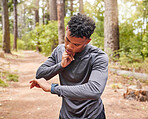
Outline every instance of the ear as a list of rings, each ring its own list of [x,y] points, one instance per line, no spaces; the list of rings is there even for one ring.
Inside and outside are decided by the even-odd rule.
[[[87,45],[91,40],[91,38],[90,38],[88,39],[87,40]]]

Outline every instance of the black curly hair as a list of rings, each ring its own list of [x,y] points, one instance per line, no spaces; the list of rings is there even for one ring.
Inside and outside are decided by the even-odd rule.
[[[83,14],[78,13],[78,14],[71,17],[71,19],[68,23],[68,28],[71,33],[70,36],[75,37],[79,37],[77,38],[81,37],[81,38],[85,37],[89,39],[90,37],[93,33],[95,28],[96,28],[95,23],[91,18]]]

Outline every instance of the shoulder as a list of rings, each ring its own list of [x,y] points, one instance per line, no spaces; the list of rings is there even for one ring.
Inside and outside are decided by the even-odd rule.
[[[65,45],[63,44],[59,44],[56,48],[56,50],[60,51],[61,50],[65,50]]]
[[[55,53],[63,53],[65,50],[65,45],[64,44],[60,44],[52,51]]]
[[[95,61],[95,60],[108,62],[109,59],[107,54],[99,48],[95,46],[91,45],[89,45],[89,52],[93,60]]]
[[[49,57],[53,57],[56,58],[61,56],[65,50],[65,45],[63,44],[58,45],[55,49],[54,49]]]

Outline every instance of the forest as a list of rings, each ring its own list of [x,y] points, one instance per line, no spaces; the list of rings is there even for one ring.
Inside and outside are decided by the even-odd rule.
[[[65,33],[65,28],[70,17],[78,12],[83,13],[93,18],[96,23],[96,29],[93,35],[91,36],[92,40],[92,44],[107,52],[110,57],[110,61],[120,64],[119,68],[120,67],[124,68],[128,70],[133,69],[138,71],[147,73],[148,61],[148,0],[119,0],[115,2],[111,2],[107,0],[95,0],[93,3],[88,0],[64,0],[60,4],[60,0],[55,1],[49,0],[6,0],[8,1],[3,0],[3,3],[1,0],[0,15],[0,48],[4,51],[9,53],[14,50],[36,50],[46,55],[50,55],[52,51],[59,43],[63,43],[65,41],[59,41],[58,39],[62,40]],[[63,25],[63,29],[58,29],[58,19]],[[62,30],[62,34],[58,34],[58,30]],[[58,14],[62,16],[60,20],[58,18]],[[6,34],[6,38],[2,37]],[[6,8],[8,10],[2,10]],[[4,28],[8,28],[7,30]],[[5,11],[6,13],[2,12]]]
[[[65,31],[68,22],[72,16],[78,13],[85,14],[95,20],[96,28],[91,37],[91,44],[99,48],[107,53],[109,58],[108,79],[103,93],[101,97],[104,103],[105,111],[107,119],[148,119],[147,109],[148,111],[148,0],[0,0],[0,118],[3,119],[48,119],[55,119],[59,118],[60,106],[62,102],[60,98],[56,96],[42,91],[37,88],[30,89],[29,81],[35,79],[35,75],[38,68],[51,54],[58,44],[64,43]],[[56,76],[47,82],[60,84],[59,77]]]

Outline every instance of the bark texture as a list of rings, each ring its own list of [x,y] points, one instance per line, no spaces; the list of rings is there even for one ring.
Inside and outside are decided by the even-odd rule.
[[[57,9],[56,0],[50,0],[50,20],[57,20]]]
[[[83,0],[79,0],[79,11],[80,13],[84,13],[83,8]]]
[[[105,4],[105,11],[104,26],[104,49],[106,53],[116,56],[120,56],[119,55],[115,53],[118,49],[119,51],[119,33],[118,18],[118,9],[117,0],[104,0]]]
[[[10,35],[9,26],[8,11],[8,7],[7,0],[2,0],[3,11],[2,14],[3,28],[3,41],[2,48],[5,53],[11,53],[10,48]]]
[[[14,37],[13,50],[16,50],[17,52],[17,39],[18,35],[17,22],[17,0],[13,0],[14,8]]]
[[[58,38],[59,44],[65,43],[64,42],[65,31],[64,24],[64,0],[57,0],[57,6],[58,20]]]
[[[73,0],[69,1],[72,2],[70,4],[70,8],[71,16],[73,16],[73,11],[74,13],[73,8]]]
[[[36,0],[36,4],[35,13],[35,26],[38,26],[39,24],[39,0]],[[39,52],[41,52],[40,42],[39,39],[38,39],[36,47],[36,50]]]
[[[38,23],[39,25],[39,0],[36,0],[36,4],[35,13],[35,27]]]

